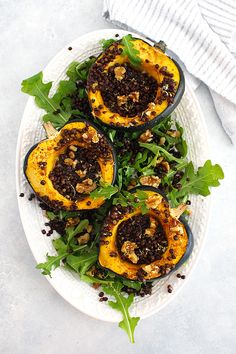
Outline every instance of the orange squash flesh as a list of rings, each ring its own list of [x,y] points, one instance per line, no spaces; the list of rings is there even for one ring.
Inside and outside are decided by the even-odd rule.
[[[60,144],[60,140],[62,139],[63,131],[67,130],[71,131],[73,129],[80,131],[87,127],[89,133],[93,135],[97,132],[96,128],[86,122],[81,120],[82,121],[74,121],[65,125],[56,136],[42,141],[30,150],[25,160],[25,174],[32,188],[39,197],[51,206],[56,205],[63,210],[75,210],[94,209],[100,207],[104,202],[104,198],[102,197],[98,199],[93,199],[87,194],[83,200],[73,201],[60,194],[54,187],[49,175],[52,170],[53,169],[58,158],[66,150],[69,145],[74,145],[77,147],[89,147],[90,144],[80,139],[72,140],[63,145]],[[110,158],[105,160],[99,157],[98,161],[101,171],[101,178],[105,184],[114,184],[116,166],[115,168],[115,156],[111,146],[108,144],[110,148]],[[44,169],[39,167],[45,165]]]
[[[188,235],[184,224],[176,218],[172,216],[167,202],[163,196],[152,190],[145,190],[148,197],[146,203],[154,197],[155,198],[159,199],[158,206],[154,208],[150,208],[148,212],[150,216],[158,219],[162,226],[168,242],[168,246],[160,260],[157,260],[149,264],[134,264],[123,259],[120,256],[117,249],[116,238],[118,228],[121,223],[135,215],[141,214],[141,208],[139,207],[132,212],[124,215],[115,225],[112,223],[108,223],[109,231],[112,235],[110,236],[102,236],[100,245],[99,258],[99,262],[102,267],[106,268],[119,275],[132,280],[136,280],[139,278],[137,272],[143,269],[146,273],[143,280],[151,280],[163,276],[163,270],[167,274],[180,262],[186,251],[188,244]],[[171,258],[170,248],[174,251],[175,259]],[[114,253],[119,254],[114,258]],[[177,235],[178,239],[173,238]]]

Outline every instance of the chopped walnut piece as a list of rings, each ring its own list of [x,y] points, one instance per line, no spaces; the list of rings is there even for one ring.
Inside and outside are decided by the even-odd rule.
[[[137,247],[136,243],[128,241],[125,241],[122,246],[121,251],[131,262],[135,264],[137,263],[139,259],[137,255],[136,255],[134,251]]]
[[[151,237],[154,236],[155,232],[157,228],[157,220],[152,217],[150,219],[150,227],[145,230],[145,236]]]
[[[64,161],[65,164],[71,166],[73,166],[74,162],[71,158],[65,158]]]
[[[168,135],[174,138],[179,138],[181,135],[180,131],[176,130],[168,130],[167,133]]]
[[[164,161],[160,164],[165,168],[166,172],[169,172],[170,170],[170,166],[168,162],[166,161]]]
[[[80,170],[74,171],[77,173],[80,178],[84,178],[86,176],[87,172],[86,168],[85,170]]]
[[[147,129],[145,132],[140,135],[139,140],[140,141],[145,143],[146,142],[151,142],[153,137],[153,135],[150,129]]]
[[[90,237],[89,233],[86,233],[82,235],[77,238],[78,244],[81,245],[87,244],[90,238]]]
[[[151,186],[156,188],[160,185],[161,181],[161,179],[157,176],[142,176],[140,179],[140,183],[143,185]]]
[[[158,265],[152,264],[148,264],[150,265],[142,266],[142,268],[148,275],[159,274],[160,269]]]
[[[127,103],[128,99],[130,99],[134,102],[138,102],[139,100],[139,92],[135,91],[133,92],[132,92],[126,96],[126,95],[117,96],[117,102],[118,106],[125,105]]]
[[[119,81],[120,81],[124,78],[126,70],[124,67],[120,66],[114,68],[115,78]]]
[[[75,225],[79,224],[80,220],[80,218],[78,217],[74,218],[68,218],[66,222],[66,227],[74,226]]]
[[[175,208],[171,208],[170,211],[170,215],[174,218],[179,219],[179,218],[182,214],[187,208],[187,205],[185,204],[180,204],[179,206]]]
[[[123,105],[127,103],[128,96],[122,95],[121,96],[117,96],[117,102],[118,106],[119,106]]]
[[[135,187],[136,185],[137,184],[135,179],[133,179],[129,182],[131,183],[127,186],[128,191],[129,190]]]
[[[150,209],[157,209],[159,205],[162,201],[163,197],[162,196],[157,194],[152,194],[154,195],[149,196],[145,203],[146,203],[147,207]]]
[[[70,145],[69,148],[71,150],[74,152],[78,151],[77,150],[77,147],[73,145]]]
[[[96,184],[92,179],[88,178],[84,180],[80,183],[77,183],[76,187],[76,191],[79,193],[85,194],[83,193],[89,193],[95,189],[96,189]]]
[[[91,224],[89,224],[86,229],[88,233],[92,233],[91,232],[93,228]]]
[[[128,96],[128,98],[129,98],[134,102],[138,102],[139,101],[139,97],[140,93],[137,91],[133,91],[135,92],[131,92]]]
[[[83,140],[87,143],[92,143],[90,142],[97,143],[99,142],[99,137],[96,131],[90,126],[89,125],[87,132],[82,134],[82,136]]]
[[[159,141],[159,145],[162,145],[160,146],[164,145],[164,144],[166,140],[166,138],[165,137],[161,137]]]

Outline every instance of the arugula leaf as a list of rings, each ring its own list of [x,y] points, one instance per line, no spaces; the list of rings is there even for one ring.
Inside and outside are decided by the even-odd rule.
[[[68,68],[66,73],[69,78],[75,82],[80,80],[85,81],[87,80],[88,73],[90,68],[96,60],[96,58],[95,57],[91,57],[91,58],[83,62],[75,62],[77,61],[72,62]]]
[[[71,226],[71,227],[66,228],[67,244],[68,245],[73,238],[78,234],[82,232],[88,225],[89,223],[88,219],[85,219],[81,221],[80,222],[76,227]]]
[[[59,256],[60,255],[67,253],[68,249],[68,248],[62,237],[61,237],[57,239],[55,239],[52,241],[53,245],[56,250]]]
[[[109,199],[115,194],[118,192],[118,188],[117,186],[109,185],[104,185],[99,187],[90,193],[90,197],[93,199],[97,199],[101,197],[104,197],[105,199]]]
[[[49,275],[51,278],[51,271],[54,270],[60,266],[60,262],[66,257],[68,253],[62,253],[62,254],[55,256],[49,256],[48,254],[46,255],[47,259],[46,262],[41,263],[36,266],[37,269],[41,269],[43,275]]]
[[[94,250],[90,250],[90,252],[82,254],[83,255],[74,256],[76,255],[68,255],[66,258],[66,263],[73,269],[78,273],[81,275],[85,274],[90,267],[96,262],[98,257],[98,253],[97,249],[92,249]]]
[[[140,57],[138,56],[139,52],[136,48],[135,50],[134,44],[132,42],[134,39],[130,33],[122,38],[121,43],[123,46],[123,48],[122,55],[125,56],[127,55],[131,64],[135,66],[136,66],[140,65],[142,61]]]
[[[124,206],[132,205],[134,208],[141,207],[141,210],[142,214],[146,214],[148,211],[149,210],[145,202],[147,198],[148,197],[146,192],[141,190],[138,190],[134,193],[136,194],[133,194],[127,191],[120,191],[117,196],[117,197],[114,198],[112,202],[113,205],[121,204],[121,206],[126,207]],[[135,199],[138,198],[138,200]]]
[[[137,291],[141,289],[141,287],[142,283],[137,281],[133,281],[126,279],[121,279],[122,282],[124,286],[126,286],[133,289],[137,290]]]
[[[123,329],[127,333],[131,343],[134,343],[134,331],[140,318],[138,317],[131,317],[129,313],[129,309],[134,300],[134,296],[135,295],[131,294],[127,297],[123,296],[121,292],[121,290],[123,286],[123,284],[119,282],[118,282],[102,286],[103,290],[106,294],[111,295],[115,298],[116,301],[109,301],[108,304],[114,309],[121,312],[123,316],[123,320],[119,323],[119,327]]]
[[[60,106],[57,100],[53,97],[49,97],[49,93],[52,86],[52,82],[43,83],[43,73],[39,71],[39,73],[27,79],[22,81],[22,86],[21,91],[35,97],[35,101],[38,107],[45,110],[49,114],[51,119],[54,117],[55,120],[60,121],[62,125],[66,123],[69,118],[68,113],[62,111]],[[47,122],[49,119],[49,115],[48,114],[45,118]]]
[[[178,163],[180,163],[184,160],[183,159],[174,157],[172,154],[171,154],[165,149],[164,148],[153,143],[139,143],[140,146],[145,148],[153,152],[156,156],[157,158],[160,154],[160,152],[170,161],[174,161]]]
[[[103,51],[105,51],[112,43],[116,42],[116,40],[111,38],[112,39],[101,39],[99,42],[99,44],[103,45],[102,46]]]
[[[222,168],[217,164],[213,166],[211,160],[207,160],[203,166],[199,168],[195,174],[194,169],[192,162],[188,163],[187,167],[186,167],[184,176],[179,183],[183,186],[180,190],[175,193],[178,198],[182,197],[189,194],[193,194],[205,196],[209,195],[210,193],[209,187],[215,187],[220,185],[219,180],[224,178],[224,174]]]

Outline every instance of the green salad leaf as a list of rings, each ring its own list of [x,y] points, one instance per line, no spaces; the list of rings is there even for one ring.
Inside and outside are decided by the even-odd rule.
[[[114,309],[121,312],[123,317],[123,320],[119,323],[119,327],[123,329],[127,333],[131,343],[134,343],[134,331],[140,319],[139,317],[131,317],[129,313],[129,309],[134,300],[134,296],[135,295],[131,294],[127,297],[125,297],[121,292],[122,287],[123,289],[123,284],[119,282],[115,282],[117,283],[112,283],[108,285],[104,285],[102,286],[103,290],[105,293],[114,297],[115,301],[109,301],[108,304]]]
[[[93,249],[88,252],[85,253],[77,256],[75,255],[68,255],[66,258],[66,263],[73,269],[81,275],[84,275],[89,268],[97,261],[98,255],[97,249]]]
[[[111,38],[109,39],[102,39],[98,42],[102,45],[103,52],[104,51],[113,43],[117,41],[116,40]]]
[[[67,255],[67,253],[62,253],[62,254],[55,256],[46,255],[47,259],[46,262],[40,263],[36,266],[37,269],[41,269],[43,275],[49,275],[51,278],[51,271],[54,270],[60,266],[61,262]]]
[[[211,161],[207,160],[203,166],[198,168],[198,169],[195,173],[193,163],[191,162],[186,166],[184,175],[180,182],[181,186],[181,190],[175,191],[176,197],[180,198],[186,195],[193,194],[207,196],[211,193],[209,187],[215,187],[220,185],[219,180],[224,178],[224,174],[222,168],[217,164],[213,165]]]
[[[90,193],[90,197],[93,199],[97,199],[101,197],[104,197],[105,199],[109,199],[115,194],[118,192],[118,188],[117,186],[109,185],[102,185]]]
[[[140,65],[142,61],[140,57],[138,56],[139,52],[136,48],[135,50],[134,44],[132,43],[134,39],[130,33],[122,38],[121,43],[123,46],[123,50],[122,55],[125,56],[127,55],[130,62],[133,66],[138,66]]]

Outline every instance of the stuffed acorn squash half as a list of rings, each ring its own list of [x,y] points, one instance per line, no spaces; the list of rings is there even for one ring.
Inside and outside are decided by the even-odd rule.
[[[193,248],[193,237],[190,228],[184,220],[179,218],[185,209],[186,205],[181,205],[177,208],[171,209],[166,199],[159,190],[152,187],[138,187],[132,191],[136,199],[137,207],[129,206],[123,207],[119,205],[112,207],[107,216],[104,223],[101,234],[99,257],[99,262],[101,266],[121,276],[131,280],[151,280],[165,276],[182,265],[187,260],[191,253]],[[145,197],[146,214],[142,214],[141,204],[139,206],[140,190],[142,191],[141,199]]]
[[[130,36],[129,43],[134,53],[136,53],[135,62],[127,54],[122,41],[115,42],[106,49],[97,59],[90,69],[88,78],[87,87],[88,96],[93,115],[103,123],[115,128],[134,130],[146,129],[151,127],[167,116],[175,109],[181,98],[184,92],[185,84],[182,70],[176,61],[172,59],[165,54],[163,45],[158,45],[152,46],[141,39],[137,39]]]
[[[50,207],[55,210],[75,210],[94,209],[99,207],[105,202],[103,197],[92,199],[89,194],[98,187],[101,182],[108,185],[114,183],[116,175],[116,157],[115,152],[108,138],[94,125],[87,121],[82,119],[68,122],[58,133],[49,122],[44,125],[48,138],[40,142],[31,148],[25,159],[24,166],[24,173],[32,188],[38,197]]]

